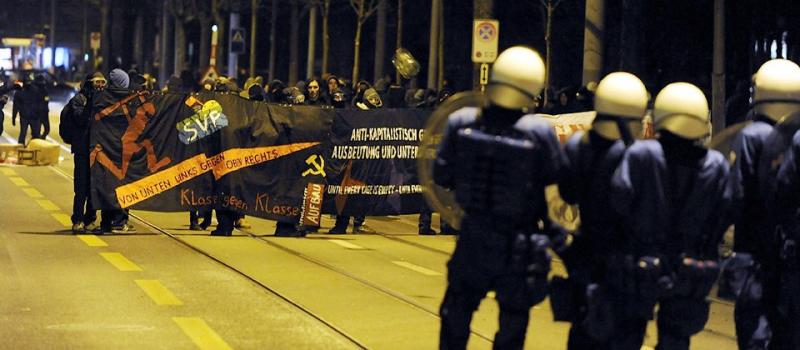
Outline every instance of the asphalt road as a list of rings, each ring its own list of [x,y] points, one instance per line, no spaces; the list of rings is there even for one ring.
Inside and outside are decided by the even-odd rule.
[[[249,217],[252,228],[236,232],[234,237],[210,237],[207,231],[189,231],[188,214],[132,211],[136,233],[98,236],[69,234],[72,191],[72,157],[62,151],[63,160],[58,166],[34,167],[0,165],[0,193],[2,213],[0,227],[0,335],[4,348],[27,349],[146,349],[328,349],[351,348],[390,349],[436,349],[439,325],[438,310],[446,285],[446,263],[456,241],[452,236],[417,236],[417,216],[369,217],[366,222],[378,234],[340,235],[311,234],[306,239],[273,237],[274,222]],[[565,349],[568,324],[553,322],[547,301],[533,308],[525,349]],[[707,329],[693,338],[692,349],[722,350],[735,348],[731,304],[714,301]],[[490,293],[474,316],[469,349],[488,349],[497,327],[497,306]],[[18,132],[6,116],[4,142],[15,140]],[[51,104],[52,137],[57,137],[59,105]],[[651,322],[645,347],[655,346],[655,330]],[[332,218],[324,217],[322,233],[332,226]],[[554,273],[563,273],[563,266],[554,262]]]

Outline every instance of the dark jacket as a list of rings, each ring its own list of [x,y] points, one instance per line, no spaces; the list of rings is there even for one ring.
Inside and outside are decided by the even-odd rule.
[[[75,127],[75,132],[71,141],[71,150],[73,154],[88,154],[91,134],[91,102],[92,94],[91,83],[84,82],[79,93],[74,96],[67,104],[64,108],[69,110]]]
[[[14,104],[12,114],[12,119],[16,119],[17,113],[19,113],[21,119],[35,119],[37,118],[41,120],[48,118],[49,109],[48,104],[49,98],[45,86],[38,84],[27,84],[22,90],[17,92],[14,97]]]

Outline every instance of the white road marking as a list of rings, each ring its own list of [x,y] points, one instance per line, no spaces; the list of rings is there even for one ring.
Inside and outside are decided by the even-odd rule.
[[[365,248],[349,242],[343,240],[334,239],[329,241],[340,246],[348,249],[361,250],[365,249]]]
[[[408,262],[402,261],[393,261],[391,262],[397,265],[425,275],[432,276],[440,276],[443,274],[436,271],[431,270]]]

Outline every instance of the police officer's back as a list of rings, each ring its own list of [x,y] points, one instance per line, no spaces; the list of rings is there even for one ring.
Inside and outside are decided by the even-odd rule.
[[[644,84],[633,74],[622,72],[608,74],[599,84],[595,100],[596,115],[588,132],[576,132],[565,144],[566,160],[558,181],[560,195],[567,203],[579,205],[581,226],[575,235],[570,248],[560,254],[569,272],[569,280],[559,279],[550,292],[555,318],[572,322],[567,349],[602,349],[611,335],[605,317],[597,314],[608,301],[608,297],[599,293],[601,287],[606,287],[607,257],[614,255],[622,244],[620,235],[623,219],[613,209],[608,195],[611,189],[611,179],[627,147],[641,131],[642,119],[647,110],[648,97]]]
[[[544,82],[544,65],[537,52],[523,47],[512,47],[500,54],[495,62],[487,94],[490,105],[482,109],[463,109],[451,115],[434,164],[434,178],[437,184],[454,190],[457,201],[465,212],[461,225],[461,233],[452,257],[448,264],[448,288],[440,310],[442,319],[440,349],[462,349],[466,346],[472,314],[488,290],[495,290],[500,308],[500,329],[495,337],[494,348],[514,349],[523,347],[529,308],[544,299],[549,261],[546,249],[548,242],[542,228],[546,219],[547,208],[544,196],[544,186],[554,183],[562,160],[561,150],[552,126],[540,118],[522,111],[532,105]]]
[[[781,241],[776,233],[778,211],[770,210],[775,198],[777,170],[788,144],[779,139],[784,136],[776,134],[775,124],[783,118],[800,111],[800,67],[793,62],[783,59],[774,59],[763,64],[754,76],[754,122],[743,129],[733,143],[730,189],[733,199],[733,205],[730,215],[735,223],[734,238],[734,256],[722,276],[720,283],[724,286],[739,286],[735,310],[737,341],[741,348],[780,348],[795,348],[787,344],[793,333],[779,311],[780,287],[787,285],[781,282],[780,269]]]

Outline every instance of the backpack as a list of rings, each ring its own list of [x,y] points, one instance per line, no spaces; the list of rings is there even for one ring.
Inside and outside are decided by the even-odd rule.
[[[71,145],[74,141],[75,137],[79,135],[80,129],[75,121],[76,113],[76,103],[82,110],[86,103],[86,97],[82,94],[77,94],[70,100],[62,110],[60,116],[59,135],[64,142]]]

